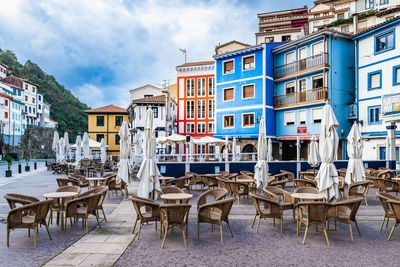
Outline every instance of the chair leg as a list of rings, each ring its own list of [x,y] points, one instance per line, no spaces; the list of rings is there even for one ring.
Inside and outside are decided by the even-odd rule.
[[[273,225],[275,228],[275,218],[273,218]]]
[[[393,226],[391,231],[388,237],[388,240],[390,240],[396,226],[397,226],[396,222]]]
[[[328,241],[328,237],[325,226],[324,224],[322,225],[325,237],[326,241],[328,246],[330,246],[329,239]]]
[[[281,232],[282,235],[283,231],[283,214],[280,220]]]
[[[137,240],[139,240],[140,236],[141,229],[142,223],[143,222],[140,222],[139,227],[138,233]]]
[[[353,236],[351,224],[351,221],[349,224],[349,228],[351,239],[351,241],[354,241]]]
[[[382,231],[382,229],[386,219],[386,216],[384,216],[381,223],[380,230],[378,231]]]
[[[297,221],[297,236],[299,236],[299,232],[300,228],[299,225],[299,221]]]
[[[255,214],[253,220],[251,228],[252,227],[253,228],[257,215],[258,214]]]
[[[160,223],[160,239],[162,239],[162,232],[163,226],[161,222]]]
[[[86,230],[86,235],[88,232],[88,216],[85,216],[85,220]]]
[[[165,229],[164,227],[164,235],[162,243],[161,248],[164,248],[166,237],[168,229]]]
[[[186,227],[183,227],[182,232],[183,237],[184,241],[184,245],[186,249],[187,248],[187,244],[186,239],[185,229],[184,228]]]
[[[257,226],[256,234],[257,233],[258,234],[260,222],[261,216],[259,215]]]
[[[97,212],[95,213],[97,222],[100,229],[101,229],[100,221],[99,220],[98,213]]]
[[[221,243],[223,243],[223,237],[222,226],[222,222],[220,225],[220,231]]]
[[[388,227],[389,219],[389,217],[387,217],[386,225],[386,229]]]
[[[355,219],[354,222],[356,226],[357,230],[359,234],[359,237],[361,237],[361,233],[357,222]]]
[[[308,230],[308,226],[306,226],[305,234],[304,235],[303,240],[303,244],[304,246],[305,242]]]
[[[36,248],[36,244],[37,232],[36,230],[37,226],[35,224],[33,231],[34,229],[34,248]]]
[[[104,211],[103,207],[101,207],[102,213],[105,221],[107,222],[106,216]]]
[[[49,229],[47,224],[45,224],[46,229],[49,236],[50,240],[52,240],[51,233],[50,235]]]
[[[136,227],[138,219],[139,218],[136,218],[134,226],[132,230],[132,234],[134,234]]]
[[[9,240],[10,230],[7,224],[7,247],[9,247]]]
[[[28,238],[30,238],[30,229],[28,227]]]
[[[364,199],[366,207],[368,207],[368,205],[367,200],[365,195],[364,198]]]
[[[228,225],[232,238],[233,236],[233,234],[229,221],[226,221]]]
[[[198,218],[197,223],[197,239],[199,239],[199,233],[200,223]]]

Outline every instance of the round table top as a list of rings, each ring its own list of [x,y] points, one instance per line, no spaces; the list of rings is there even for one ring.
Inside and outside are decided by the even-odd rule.
[[[65,198],[72,197],[78,195],[78,193],[76,192],[50,192],[52,193],[47,193],[43,194],[43,197],[46,198]]]
[[[100,177],[89,177],[85,178],[85,180],[92,181],[102,181],[107,179],[108,178]]]
[[[400,177],[395,177],[393,178],[390,179],[397,181],[400,181]]]
[[[194,196],[192,194],[180,193],[172,193],[168,194],[165,194],[161,195],[161,198],[167,200],[181,200],[190,199]]]
[[[237,179],[236,182],[248,183],[255,182],[255,180],[253,179]]]
[[[174,177],[167,177],[161,176],[163,177],[158,177],[159,180],[172,180],[176,178]]]
[[[325,198],[323,195],[311,193],[293,193],[292,196],[294,198],[310,200],[322,199],[326,199]]]
[[[201,176],[212,177],[219,177],[222,175],[220,174],[201,174]]]

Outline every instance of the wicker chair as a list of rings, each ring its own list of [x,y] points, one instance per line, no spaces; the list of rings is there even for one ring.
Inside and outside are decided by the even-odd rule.
[[[230,185],[230,181],[226,179],[222,178],[217,178],[217,180],[219,188],[225,188],[230,194],[231,196],[232,194],[232,193]]]
[[[240,204],[240,196],[248,196],[249,192],[248,186],[246,183],[242,183],[239,181],[227,181],[228,184],[229,182],[229,186],[231,190],[231,195],[234,195],[236,199],[237,197],[238,203],[239,206]]]
[[[381,169],[376,172],[376,175],[378,178],[389,179],[394,177],[392,170],[388,169],[384,168],[386,169],[381,170]]]
[[[217,189],[212,189],[203,193],[199,195],[197,202],[197,209],[199,209],[199,207],[205,204],[207,204],[207,200],[212,197],[212,201],[210,202],[221,200],[226,198],[229,193],[227,189],[223,188],[215,188]]]
[[[74,179],[79,181],[79,187],[83,188],[87,188],[91,186],[90,185],[89,181],[87,181],[85,177],[81,175],[75,174],[71,175],[68,175],[69,179]]]
[[[52,224],[53,218],[53,211],[57,212],[57,225],[59,224],[60,216],[60,212],[62,208],[61,205],[61,203],[58,198],[58,200],[52,200],[52,203],[50,207],[50,212],[48,220],[48,224]],[[79,194],[80,192],[80,187],[76,186],[64,186],[56,189],[55,192],[75,192]],[[65,201],[66,202],[73,198],[65,198],[64,202]]]
[[[394,215],[394,219],[395,221],[391,231],[388,237],[388,240],[390,240],[395,228],[400,222],[400,200],[392,200],[394,199],[388,201],[388,202],[392,210]]]
[[[400,201],[400,198],[392,195],[388,193],[381,192],[377,192],[379,193],[376,193],[376,196],[380,201],[385,213],[380,227],[380,231],[381,231],[385,222],[385,220],[387,220],[386,225],[386,227],[388,227],[388,223],[390,218],[394,219],[394,214],[392,209],[388,202],[390,200],[395,200]]]
[[[20,194],[8,193],[3,196],[7,201],[10,208],[10,209],[14,209],[17,208],[17,204],[20,205],[25,205],[37,202],[41,201],[40,200],[34,197]]]
[[[78,181],[74,179],[58,178],[56,178],[57,183],[59,187],[70,186],[76,186],[80,187],[80,185],[79,181]]]
[[[285,175],[282,176],[289,181],[291,181],[291,182],[295,180],[295,174],[292,172],[284,170],[280,170],[281,173]]]
[[[256,210],[256,216],[258,216],[257,231],[256,230],[257,234],[259,230],[260,220],[263,218],[273,218],[274,225],[275,227],[275,219],[278,219],[280,221],[281,229],[281,233],[283,233],[283,211],[282,207],[279,202],[261,195],[252,193],[249,193],[253,201],[254,206]]]
[[[199,240],[200,228],[200,223],[207,223],[212,224],[212,230],[214,225],[219,225],[220,229],[220,233],[221,243],[223,243],[222,222],[226,222],[229,228],[232,237],[233,237],[233,233],[230,225],[228,217],[232,206],[235,199],[229,198],[231,199],[223,199],[214,201],[210,203],[203,204],[198,207],[197,228],[197,237]],[[228,192],[226,192],[219,196],[224,198]]]
[[[138,241],[140,237],[141,228],[144,223],[150,222],[154,221],[156,230],[157,230],[157,222],[160,221],[160,204],[148,199],[135,196],[129,196],[129,198],[132,202],[133,205],[136,212],[136,218],[132,233],[132,235],[135,231],[137,223],[139,220],[139,228],[137,237]],[[160,224],[160,238],[161,240],[162,232],[162,228]],[[144,212],[141,211],[142,207],[144,207]]]
[[[352,199],[342,200],[329,203],[329,207],[326,220],[335,222],[335,231],[336,229],[336,222],[344,223],[349,225],[351,241],[353,241],[353,234],[351,224],[353,221],[361,238],[361,234],[357,222],[356,218],[356,214],[363,199],[361,198],[354,198]]]
[[[175,227],[179,227],[182,231],[184,241],[185,249],[187,246],[186,239],[189,214],[189,209],[190,211],[191,205],[189,204],[160,204],[160,213],[162,226],[164,229],[164,235],[161,247],[162,248],[164,247],[167,234],[169,230]],[[186,235],[185,232],[185,226],[186,228]]]
[[[275,201],[279,202],[283,210],[292,210],[293,212],[293,222],[295,222],[295,211],[294,200],[290,193],[280,188],[272,186],[264,186],[263,190],[265,195],[267,198],[271,198]],[[254,216],[252,228],[253,226],[255,221],[255,217]]]
[[[97,187],[80,194],[79,197],[88,196],[88,195],[100,193],[101,195],[101,197],[98,204],[97,209],[98,217],[99,215],[99,210],[101,210],[103,214],[104,220],[107,221],[107,219],[103,208],[103,204],[108,190],[108,187]]]
[[[305,244],[307,233],[309,228],[312,224],[316,225],[321,224],[323,229],[327,245],[330,246],[327,234],[325,224],[326,226],[326,221],[327,213],[329,208],[329,204],[324,202],[299,202],[296,206],[298,210],[299,217],[297,229],[297,236],[303,223],[306,227],[306,228],[303,240],[303,245]]]
[[[84,219],[86,229],[86,233],[88,233],[88,217],[90,214],[95,216],[100,229],[101,227],[97,211],[97,209],[103,194],[101,193],[97,193],[95,194],[91,194],[86,196],[80,197],[70,200],[66,203],[65,214],[65,223],[64,230],[66,233],[67,223],[67,218],[80,218]]]
[[[166,183],[167,187],[171,187],[174,183],[176,188],[185,189],[190,193],[190,186],[192,185],[191,181],[194,181],[193,175],[189,174],[190,175],[186,175],[173,180],[167,181]]]
[[[9,247],[9,239],[10,231],[19,228],[23,228],[28,229],[28,236],[30,236],[30,229],[33,229],[34,235],[34,246],[36,249],[36,237],[38,230],[38,225],[40,224],[45,226],[50,239],[52,240],[46,221],[46,217],[48,213],[51,204],[51,200],[46,200],[44,201],[36,202],[29,204],[24,205],[10,210],[7,217],[7,247]]]
[[[236,178],[240,175],[237,173],[229,173],[231,174],[227,174],[224,178],[230,180],[236,180]]]
[[[379,191],[380,192],[384,192],[386,193],[393,192],[397,194],[400,192],[400,185],[396,182],[389,179],[381,178],[376,179],[376,180]]]
[[[254,173],[249,171],[240,171],[240,174],[252,177],[253,178],[254,177]]]
[[[168,186],[166,187],[161,189],[161,192],[162,194],[185,193],[182,189],[177,187],[172,186]],[[169,204],[177,203],[176,202],[175,200],[171,200],[163,199],[164,203],[166,204],[170,203]],[[184,201],[183,199],[181,203],[188,203],[189,199],[185,199]]]
[[[310,187],[299,187],[294,190],[294,193],[306,193],[319,194],[319,192],[318,188]]]
[[[351,196],[361,197],[364,199],[366,207],[368,205],[366,197],[368,192],[368,188],[370,183],[369,181],[359,181],[361,182],[356,182],[351,184],[348,186],[347,195],[347,199],[350,199]]]
[[[111,191],[116,193],[117,197],[118,196],[118,192],[121,192],[121,201],[123,198],[123,193],[124,189],[127,197],[128,196],[127,185],[127,183],[123,180],[122,179],[120,180],[121,182],[117,184],[116,181],[116,177],[112,176],[107,182],[106,186],[108,186],[109,190],[109,192]],[[109,194],[108,193],[108,198],[109,196]]]
[[[295,179],[294,182],[296,188],[303,187],[311,187],[315,188],[317,187],[317,183],[313,181],[306,179]]]
[[[221,175],[221,177],[224,177],[230,173],[227,171],[221,171],[217,173]]]

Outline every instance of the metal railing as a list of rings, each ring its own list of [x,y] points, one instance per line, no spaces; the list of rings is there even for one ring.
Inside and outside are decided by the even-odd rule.
[[[274,78],[278,78],[289,74],[298,72],[306,70],[312,68],[325,65],[328,65],[328,53],[323,53],[313,56],[287,64],[280,66],[274,68]]]
[[[388,113],[400,111],[400,96],[398,95],[394,96],[383,96],[382,99],[382,103],[381,108],[382,108],[381,112],[383,115]]]
[[[299,92],[296,92],[284,95],[274,96],[274,107],[287,106],[285,105],[301,104],[309,102],[318,101],[323,101],[328,99],[328,88],[326,87],[320,87],[322,88],[318,88]]]

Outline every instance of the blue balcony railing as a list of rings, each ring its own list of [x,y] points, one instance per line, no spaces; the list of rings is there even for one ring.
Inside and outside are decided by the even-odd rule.
[[[314,68],[322,66],[328,66],[328,53],[323,53],[313,56],[287,64],[280,66],[274,68],[274,78],[279,78],[294,73],[306,71],[311,69]]]

